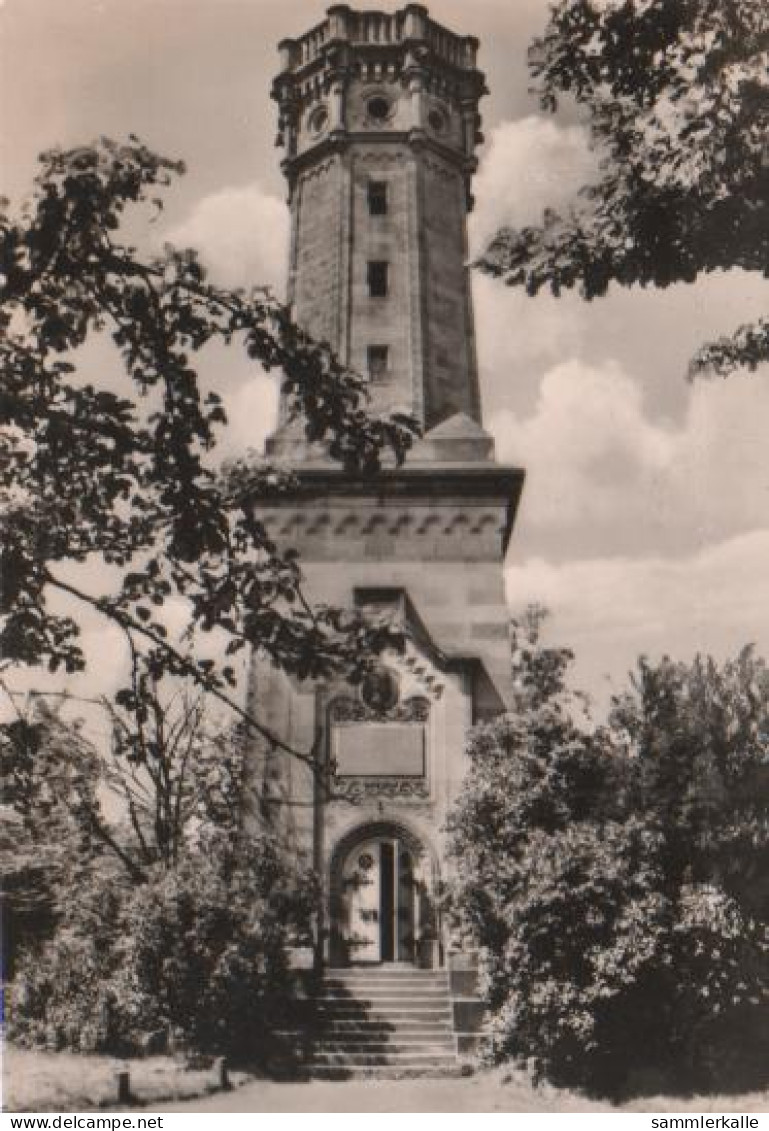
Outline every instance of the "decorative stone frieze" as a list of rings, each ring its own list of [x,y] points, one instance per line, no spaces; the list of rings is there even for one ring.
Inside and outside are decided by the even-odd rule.
[[[469,508],[445,506],[440,508],[364,510],[358,507],[331,507],[316,510],[297,505],[279,509],[272,515],[266,507],[263,517],[272,536],[278,541],[322,561],[339,554],[340,545],[344,545],[350,557],[377,555],[376,539],[392,539],[394,556],[403,558],[444,556],[454,548],[458,557],[466,557],[470,540],[473,555],[495,556],[499,554],[504,516],[498,508]]]
[[[332,700],[329,707],[329,719],[331,725],[378,721],[425,723],[429,720],[430,704],[426,698],[414,696],[398,703],[389,710],[381,711],[374,710],[360,699],[349,696],[341,696]]]
[[[393,802],[422,802],[430,798],[430,790],[428,782],[424,779],[411,779],[387,777],[378,778],[338,777],[333,779],[332,792],[333,797],[344,802],[362,805],[374,801],[385,800]]]

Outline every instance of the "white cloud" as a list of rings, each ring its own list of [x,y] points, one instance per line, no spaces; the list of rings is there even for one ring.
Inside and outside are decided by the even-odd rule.
[[[721,659],[736,653],[744,644],[755,643],[761,653],[769,653],[769,528],[750,531],[675,560],[659,556],[598,558],[555,564],[536,557],[506,568],[507,593],[513,610],[535,600],[547,606],[554,613],[548,629],[555,639],[572,647],[576,654],[575,681],[603,698],[608,692],[621,690],[638,654],[658,658],[665,653],[686,660],[698,652],[710,653]]]
[[[556,360],[580,353],[585,334],[585,303],[577,294],[566,294],[557,298],[545,292],[532,299],[521,289],[513,289],[488,276],[475,272],[472,277],[479,369],[489,394],[499,400],[508,400],[517,393],[521,394],[520,383],[530,384],[532,372],[552,365]]]
[[[260,452],[266,438],[276,427],[279,395],[278,382],[267,374],[259,376],[255,375],[238,387],[226,393],[223,398],[228,420],[228,425],[216,450],[217,461],[227,457],[245,455],[250,448]]]
[[[681,424],[651,419],[638,383],[614,363],[596,366],[573,360],[552,367],[543,378],[534,412],[523,420],[504,410],[488,420],[500,458],[524,466],[528,474],[521,521],[526,532],[555,536],[577,556],[585,556],[587,545],[604,553],[648,552],[650,544],[669,552],[685,552],[742,531],[764,526],[769,509],[769,451],[762,426],[769,415],[769,383],[759,375],[736,374],[723,383],[698,382],[689,388],[688,406]]]
[[[195,247],[217,283],[230,287],[269,285],[279,297],[283,296],[288,250],[289,216],[283,201],[267,193],[257,183],[245,187],[224,189],[200,200],[189,216],[177,226],[163,234],[163,239],[177,247]]]
[[[544,208],[565,209],[572,201],[579,188],[595,177],[596,155],[590,150],[587,132],[579,126],[560,126],[553,121],[532,116],[520,120],[504,122],[492,130],[489,144],[474,182],[476,208],[470,219],[470,238],[473,254],[479,253],[498,228],[505,225],[520,227],[540,222]]]

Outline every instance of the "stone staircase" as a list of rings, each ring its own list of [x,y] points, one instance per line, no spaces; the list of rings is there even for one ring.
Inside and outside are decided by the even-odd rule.
[[[328,970],[315,1002],[316,1032],[308,1057],[307,1068],[311,1075],[330,1077],[369,1076],[383,1077],[456,1074],[460,1071],[447,973],[440,971],[423,971],[410,966],[386,965],[378,967]]]

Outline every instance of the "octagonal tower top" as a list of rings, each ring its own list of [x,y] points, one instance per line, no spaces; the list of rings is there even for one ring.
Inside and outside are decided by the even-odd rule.
[[[476,67],[478,40],[471,36],[459,36],[432,20],[423,5],[410,4],[395,12],[357,11],[343,4],[328,8],[326,19],[297,39],[284,39],[279,45],[281,69],[271,91],[280,108],[278,143],[287,149],[283,166],[292,190],[298,171],[321,155],[318,150],[333,149],[346,141],[362,141],[386,133],[391,141],[426,142],[462,167],[470,206],[470,180],[476,167],[475,148],[483,141],[478,103],[486,91],[484,76]],[[362,87],[366,98],[355,97]]]
[[[271,91],[279,107],[278,143],[284,147],[292,223],[287,296],[297,323],[319,341],[327,342],[344,365],[366,378],[373,411],[413,414],[424,429],[423,441],[411,451],[409,459],[445,461],[490,460],[493,444],[482,425],[471,293],[468,276],[466,223],[480,132],[479,100],[486,92],[485,79],[476,64],[478,40],[456,35],[431,19],[423,6],[411,4],[395,12],[356,11],[345,5],[329,8],[326,19],[301,37],[280,43],[281,69]],[[301,422],[293,421],[285,404],[280,427],[270,442],[272,452],[298,463],[314,457],[303,445]]]

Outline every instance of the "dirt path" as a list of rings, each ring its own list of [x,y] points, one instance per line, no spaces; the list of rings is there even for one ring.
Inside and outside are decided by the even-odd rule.
[[[532,1093],[525,1100],[525,1106],[510,1107],[506,1102],[512,1097],[504,1095],[508,1091],[495,1085],[485,1088],[480,1080],[423,1080],[282,1082],[258,1081],[244,1086],[230,1093],[216,1095],[185,1103],[169,1104],[152,1110],[163,1111],[310,1113],[472,1112],[553,1110],[552,1106],[531,1107]],[[584,1101],[586,1105],[582,1110],[610,1110]]]
[[[325,1113],[375,1113],[598,1112],[618,1111],[606,1103],[594,1102],[572,1093],[548,1088],[534,1089],[522,1082],[502,1084],[495,1074],[483,1074],[472,1078],[328,1082],[324,1081],[296,1082],[255,1081],[231,1092],[191,1101],[160,1106],[152,1110],[172,1112]],[[769,1096],[766,1092],[737,1097],[697,1097],[687,1100],[659,1097],[636,1101],[619,1110],[639,1112],[696,1112],[721,1114],[769,1111]]]

